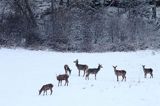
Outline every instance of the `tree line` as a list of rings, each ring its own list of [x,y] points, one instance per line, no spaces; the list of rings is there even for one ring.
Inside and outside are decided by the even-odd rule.
[[[154,49],[159,48],[160,44],[159,42],[160,40],[158,32],[159,30],[159,20],[156,9],[158,5],[156,0],[151,1],[143,0],[79,0],[39,0],[35,1],[31,0],[0,0],[1,4],[0,11],[0,43],[1,47],[20,47],[34,49],[46,49],[58,51],[85,52],[94,52],[117,51],[129,51],[145,49],[149,48]]]

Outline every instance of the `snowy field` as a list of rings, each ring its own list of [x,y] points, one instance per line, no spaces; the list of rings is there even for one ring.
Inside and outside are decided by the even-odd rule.
[[[160,106],[160,60],[160,51],[143,51],[124,53],[126,52],[104,53],[92,53],[94,54],[86,53],[62,53],[38,51],[31,51],[19,49],[15,50],[5,49],[0,49],[0,99],[0,106]],[[78,72],[73,61],[79,58],[79,63],[86,64],[91,68],[96,68],[101,63],[103,67],[97,75],[97,80],[94,79],[94,75],[90,75],[90,80],[86,80],[82,75],[78,78]],[[58,82],[56,79],[56,75],[64,73],[64,64],[68,64],[72,70],[72,73],[69,79],[69,86],[62,86],[58,87]],[[127,82],[117,82],[116,77],[114,73],[112,65],[118,65],[117,69],[125,69],[127,72]],[[38,95],[38,91],[42,85],[46,84],[51,82],[54,86],[53,91],[53,95],[44,96],[42,95]],[[145,80],[143,75],[142,66],[144,63],[148,67],[154,68],[153,69],[154,78],[150,80],[149,75]]]

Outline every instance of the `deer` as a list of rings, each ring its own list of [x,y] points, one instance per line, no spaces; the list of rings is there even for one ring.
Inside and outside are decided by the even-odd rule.
[[[50,84],[43,85],[39,91],[39,96],[42,92],[43,90],[43,97],[46,93],[47,96],[47,90],[50,90],[50,95],[52,95],[52,92],[53,84],[50,83]]]
[[[118,66],[113,66],[115,74],[117,77],[117,83],[119,80],[119,76],[122,76],[122,81],[125,80],[126,82],[126,71],[124,70],[117,70],[116,67]]]
[[[71,71],[72,71],[66,63],[64,66],[65,74],[68,74],[69,71],[69,75],[71,75]]]
[[[65,87],[67,85],[68,87],[69,80],[68,82],[69,75],[67,74],[61,74],[56,77],[58,81],[58,87],[60,83],[62,87],[62,81],[65,80]]]
[[[88,65],[80,64],[79,65],[78,60],[77,58],[74,62],[78,70],[78,76],[80,76],[80,72],[81,70],[84,71],[83,78],[85,75],[85,73],[88,68]]]
[[[151,68],[145,68],[145,65],[142,65],[144,73],[144,78],[146,78],[148,73],[149,75],[150,73],[150,78],[153,78],[153,69]]]
[[[96,81],[96,76],[98,72],[99,72],[102,67],[103,69],[102,64],[101,66],[99,63],[98,68],[89,68],[86,72],[86,78],[84,78],[89,80],[89,76],[90,74],[94,74],[95,75],[95,79]]]

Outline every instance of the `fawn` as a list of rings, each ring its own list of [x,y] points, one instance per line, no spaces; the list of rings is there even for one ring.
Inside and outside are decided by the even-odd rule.
[[[68,74],[69,71],[69,75],[71,75],[71,71],[72,71],[67,64],[65,65],[64,66],[65,74]]]
[[[95,75],[95,79],[96,81],[96,76],[98,72],[99,72],[102,67],[103,69],[102,64],[101,66],[99,63],[98,68],[89,68],[86,72],[86,78],[84,78],[89,80],[89,76],[90,74],[94,74]]]
[[[58,87],[60,83],[62,87],[62,81],[65,80],[65,85],[69,86],[68,85],[69,81],[68,82],[69,75],[67,74],[61,74],[57,76],[58,83]]]
[[[43,85],[39,91],[39,96],[42,92],[43,90],[43,95],[46,93],[47,96],[47,90],[50,90],[51,93],[49,94],[52,95],[52,92],[53,84],[50,83],[50,84]]]
[[[142,65],[144,73],[144,78],[146,78],[147,74],[150,74],[150,78],[153,78],[153,69],[151,68],[145,68],[145,65]]]
[[[119,81],[119,78],[118,77],[121,76],[122,76],[122,81],[125,80],[126,82],[126,71],[124,70],[117,70],[116,67],[118,66],[113,66],[116,77],[117,76],[117,81]]]
[[[78,72],[78,76],[80,76],[80,70],[84,71],[83,77],[84,75],[85,77],[85,73],[88,68],[88,65],[79,64],[78,61],[78,59],[73,62],[75,63],[79,73]]]

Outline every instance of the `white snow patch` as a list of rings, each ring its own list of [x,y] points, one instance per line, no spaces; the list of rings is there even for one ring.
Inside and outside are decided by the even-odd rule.
[[[113,52],[103,53],[59,53],[53,52],[20,50],[0,49],[0,85],[1,83],[0,92],[0,106],[76,106],[118,106],[159,106],[160,102],[159,100],[160,96],[160,91],[159,93],[160,85],[160,65],[159,67],[160,52],[158,51],[151,51],[125,52],[119,52],[111,53]],[[79,58],[79,63],[86,64],[93,68],[98,66],[98,64],[102,64],[103,68],[97,75],[97,80],[94,80],[94,75],[90,75],[90,80],[85,80],[81,72],[81,77],[78,77],[78,72],[73,61]],[[69,79],[69,86],[57,86],[58,82],[56,79],[56,74],[65,73],[63,68],[64,64],[68,64],[72,70],[72,73]],[[117,82],[114,74],[112,65],[117,65],[119,69],[125,69],[127,72],[127,82]],[[53,95],[44,96],[38,95],[38,91],[42,85],[48,83],[54,83]],[[152,79],[149,78],[145,79],[144,78],[141,64],[145,64],[147,68],[148,67],[153,68],[154,72],[154,78]]]

